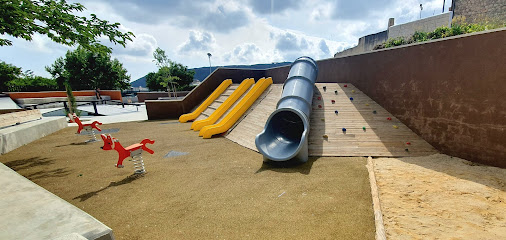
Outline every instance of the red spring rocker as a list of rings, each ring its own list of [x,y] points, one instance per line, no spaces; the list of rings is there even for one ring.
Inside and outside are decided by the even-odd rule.
[[[146,144],[154,144],[155,140],[145,139],[139,143],[131,145],[125,148],[120,144],[119,140],[118,140],[110,135],[101,134],[102,139],[104,143],[104,147],[100,147],[104,150],[116,150],[118,153],[118,160],[116,166],[118,168],[123,168],[123,161],[128,157],[132,157],[132,161],[134,162],[134,174],[140,174],[145,173],[144,162],[143,164],[142,154],[143,150],[153,155],[154,151],[146,147]]]
[[[102,125],[102,123],[95,121],[90,124],[83,124],[80,120],[75,113],[71,115],[70,112],[68,115],[71,122],[75,122],[78,126],[77,133],[75,134],[80,134],[83,130],[88,133],[89,133],[91,137],[87,142],[86,140],[87,143],[92,142],[99,141],[96,139],[95,132],[94,128],[95,129],[100,132],[101,131],[103,131],[96,125]]]

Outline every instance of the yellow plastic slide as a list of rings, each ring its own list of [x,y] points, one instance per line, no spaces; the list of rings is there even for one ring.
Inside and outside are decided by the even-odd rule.
[[[181,115],[179,119],[179,122],[183,123],[195,119],[217,98],[232,84],[232,79],[228,79],[223,81],[207,99],[194,111],[191,113]]]
[[[234,92],[215,110],[208,118],[193,122],[191,127],[195,132],[199,130],[205,126],[213,124],[240,98],[255,82],[253,78],[249,78],[242,81],[242,82]]]
[[[203,127],[198,135],[204,138],[211,138],[213,135],[225,132],[232,127],[235,122],[240,118],[267,88],[273,83],[271,77],[267,78],[267,79],[263,78],[259,80],[241,101],[232,109],[230,113],[225,116],[220,122],[216,124]]]

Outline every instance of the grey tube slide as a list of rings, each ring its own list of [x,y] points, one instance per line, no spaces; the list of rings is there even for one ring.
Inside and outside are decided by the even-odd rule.
[[[277,109],[270,115],[262,132],[256,136],[255,143],[258,150],[266,159],[274,161],[287,161],[292,159],[297,161],[304,162],[308,161],[308,142],[310,118],[314,84],[316,80],[318,72],[318,68],[316,63],[311,57],[300,57],[293,62],[290,69],[288,77],[284,83],[282,96],[277,105]]]

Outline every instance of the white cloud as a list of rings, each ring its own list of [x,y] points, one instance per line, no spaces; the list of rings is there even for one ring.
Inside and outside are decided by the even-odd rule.
[[[178,50],[179,54],[188,54],[208,52],[213,50],[216,43],[216,41],[212,33],[207,32],[203,32],[192,30],[190,30],[189,35],[189,39],[177,48],[180,50]]]

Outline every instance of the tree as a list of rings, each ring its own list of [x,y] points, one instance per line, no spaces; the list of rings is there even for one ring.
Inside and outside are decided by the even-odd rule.
[[[165,53],[166,52],[158,47],[153,54],[154,60],[153,60],[159,69],[156,73],[150,72],[146,77],[146,85],[149,89],[154,90],[163,90],[167,89],[170,93],[171,88],[175,95],[175,90],[185,90],[189,88],[189,86],[193,80],[193,77],[195,73],[194,71],[189,71],[187,67],[179,63],[170,60]]]
[[[18,79],[21,75],[21,68],[15,66],[11,64],[8,64],[2,61],[1,63],[0,61],[0,92],[4,92],[8,91],[8,83],[13,80]]]
[[[56,79],[59,87],[64,88],[64,83],[67,82],[74,90],[97,89],[126,89],[130,86],[129,82],[130,78],[123,66],[116,58],[112,60],[109,53],[97,52],[93,52],[78,46],[76,50],[67,52],[64,58],[60,57],[50,66],[46,66],[46,70]]]
[[[132,37],[135,37],[132,32],[123,32],[118,30],[120,23],[109,23],[108,21],[99,19],[95,14],[91,14],[91,18],[75,16],[73,12],[81,12],[86,8],[79,3],[68,3],[64,0],[0,0],[0,35],[9,35],[16,38],[21,38],[30,41],[35,33],[45,35],[53,41],[61,44],[70,46],[79,45],[86,49],[95,52],[103,52],[110,53],[112,49],[99,43],[99,38],[103,36],[108,38],[109,41],[115,44],[119,44],[125,47],[127,41],[132,41]],[[4,38],[0,38],[0,46],[12,45],[11,41]]]
[[[60,90],[63,88],[59,88],[57,83],[55,79],[44,78],[44,77],[34,75],[32,71],[26,70],[19,78],[11,80],[7,83],[9,92],[18,92],[41,91],[45,91]]]

